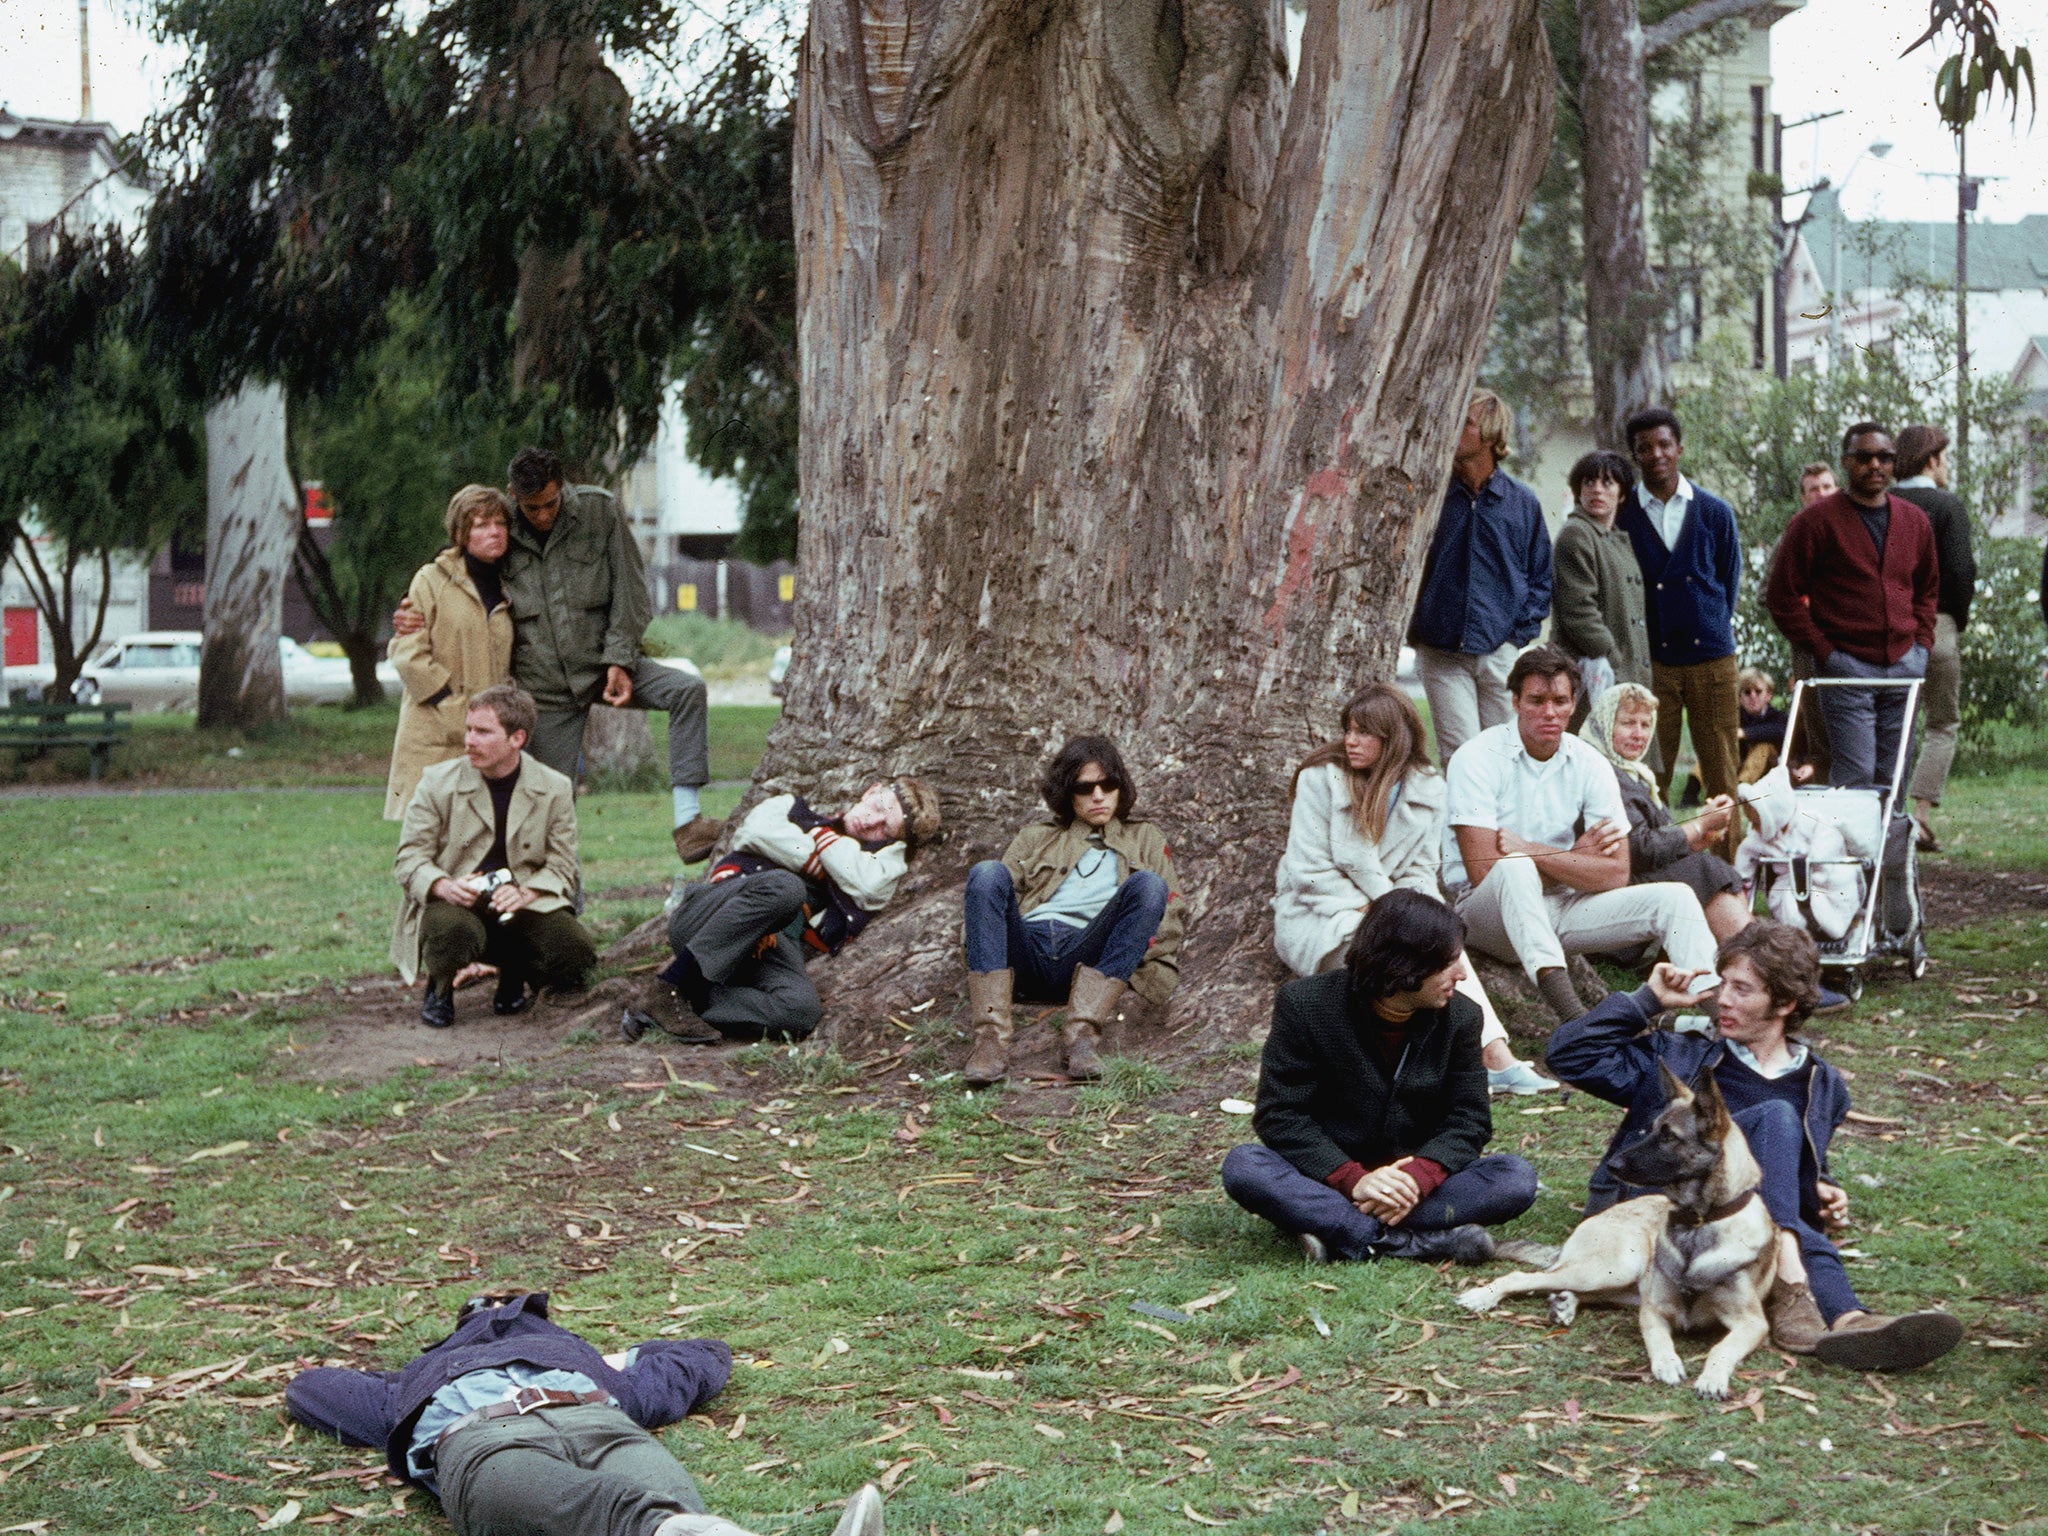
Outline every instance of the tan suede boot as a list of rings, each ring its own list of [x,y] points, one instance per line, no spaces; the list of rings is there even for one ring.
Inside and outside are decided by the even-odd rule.
[[[684,825],[674,829],[673,838],[679,859],[685,865],[695,864],[707,858],[726,826],[725,820],[708,818],[700,815]]]
[[[1066,1023],[1062,1031],[1065,1074],[1072,1080],[1092,1080],[1100,1077],[1102,1068],[1097,1049],[1100,1032],[1115,1019],[1117,1006],[1127,986],[1123,981],[1108,977],[1090,967],[1082,966],[1075,971],[1071,984]]]
[[[963,1070],[963,1078],[969,1087],[984,1087],[1003,1080],[1007,1072],[1007,1046],[1012,1030],[1013,971],[1008,969],[968,975],[969,1023],[973,1030],[973,1044]]]
[[[1806,1283],[1790,1283],[1780,1277],[1774,1283],[1765,1303],[1771,1331],[1770,1336],[1774,1346],[1789,1353],[1812,1354],[1819,1339],[1828,1330]]]

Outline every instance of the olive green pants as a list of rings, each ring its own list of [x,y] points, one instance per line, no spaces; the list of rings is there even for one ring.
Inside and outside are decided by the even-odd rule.
[[[477,960],[498,966],[501,976],[516,977],[536,986],[579,987],[596,964],[594,943],[586,930],[567,909],[539,913],[526,908],[502,923],[495,912],[458,906],[431,899],[422,913],[420,967],[437,989],[446,990],[463,967]]]
[[[443,1507],[458,1536],[649,1536],[667,1517],[683,1513],[703,1513],[705,1506],[691,1477],[663,1445],[616,1407],[592,1405],[549,1409],[474,1425],[451,1436],[439,1450],[436,1471]]]

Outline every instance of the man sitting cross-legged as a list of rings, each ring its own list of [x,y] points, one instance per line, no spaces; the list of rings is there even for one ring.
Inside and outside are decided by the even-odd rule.
[[[381,1450],[392,1475],[423,1487],[439,1500],[458,1536],[747,1536],[743,1527],[708,1513],[692,1477],[650,1430],[681,1421],[722,1390],[732,1370],[729,1348],[716,1339],[656,1339],[610,1355],[548,1319],[548,1297],[541,1293],[474,1296],[462,1306],[454,1331],[393,1372],[327,1366],[303,1370],[286,1386],[285,1409],[296,1422],[350,1444]],[[868,1484],[850,1498],[833,1536],[883,1536],[880,1491]]]
[[[1295,1236],[1311,1261],[1389,1257],[1480,1263],[1494,1256],[1494,1242],[1486,1227],[1517,1217],[1534,1202],[1537,1174],[1520,1156],[1481,1154],[1492,1133],[1487,1072],[1481,1055],[1481,1009],[1455,988],[1463,973],[1464,924],[1446,906],[1423,893],[1397,887],[1374,902],[1360,925],[1343,968],[1292,981],[1280,989],[1262,1058],[1254,1125],[1261,1142],[1233,1148],[1222,1164],[1223,1187],[1235,1202]]]
[[[1565,967],[1569,953],[1631,951],[1653,939],[1679,967],[1701,973],[1710,968],[1715,943],[1697,896],[1683,884],[1630,884],[1629,822],[1613,769],[1591,746],[1565,731],[1577,703],[1577,664],[1562,648],[1546,644],[1526,650],[1513,664],[1508,683],[1515,719],[1481,732],[1455,754],[1447,771],[1447,838],[1444,879],[1477,949],[1522,966],[1548,1006],[1563,1020],[1584,1012]]]
[[[524,752],[537,713],[534,701],[514,684],[498,684],[472,695],[467,713],[464,757],[432,765],[423,772],[407,806],[393,873],[404,891],[390,955],[408,984],[423,968],[429,977],[420,1017],[432,1028],[454,1023],[454,987],[474,975],[497,969],[494,1012],[514,1015],[528,1007],[527,985],[579,988],[597,961],[592,939],[569,909],[578,874],[576,818],[571,782]]]
[[[1057,752],[1039,789],[1053,820],[1020,830],[1000,860],[981,861],[969,871],[965,894],[965,937],[973,1043],[963,1074],[970,1086],[987,1086],[1006,1076],[1013,996],[1068,1005],[1062,1039],[1064,1071],[1072,1079],[1094,1079],[1102,1072],[1096,1046],[1127,985],[1154,1004],[1164,1004],[1176,984],[1183,912],[1165,836],[1154,824],[1131,817],[1137,789],[1114,743],[1102,736],[1076,736]]]
[[[1611,996],[1554,1034],[1546,1061],[1562,1081],[1627,1109],[1626,1116],[1591,1179],[1588,1215],[1647,1192],[1622,1185],[1608,1165],[1615,1154],[1650,1133],[1666,1099],[1659,1064],[1691,1086],[1709,1072],[1763,1173],[1761,1196],[1782,1231],[1776,1283],[1767,1301],[1774,1345],[1788,1351],[1814,1354],[1827,1363],[1858,1371],[1912,1368],[1949,1352],[1962,1338],[1961,1322],[1943,1311],[1888,1317],[1866,1311],[1850,1285],[1837,1250],[1821,1229],[1847,1224],[1849,1198],[1827,1169],[1829,1142],[1851,1106],[1843,1075],[1796,1037],[1819,996],[1819,958],[1813,939],[1802,929],[1760,919],[1722,941],[1717,960],[1720,975],[1715,1035],[1705,1038],[1650,1028],[1659,1010],[1689,1007],[1694,973],[1664,963],[1655,968],[1645,988]]]
[[[889,902],[907,869],[909,851],[938,834],[940,820],[937,796],[922,780],[900,777],[873,783],[836,821],[816,814],[799,796],[776,795],[755,806],[740,825],[731,852],[714,864],[706,879],[687,886],[669,919],[668,934],[676,959],[662,974],[710,1030],[684,1038],[801,1039],[813,1032],[821,1016],[821,1003],[805,969],[808,952],[835,953]],[[635,1040],[643,1024],[629,1011],[623,1030]]]

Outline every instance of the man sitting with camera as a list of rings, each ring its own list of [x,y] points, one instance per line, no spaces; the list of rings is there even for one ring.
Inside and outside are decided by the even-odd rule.
[[[569,910],[578,875],[576,819],[571,781],[524,752],[538,715],[533,698],[514,684],[499,684],[472,695],[466,719],[465,756],[426,768],[407,808],[393,872],[404,892],[390,955],[407,984],[423,969],[429,978],[420,1016],[429,1027],[446,1028],[454,1023],[454,989],[459,982],[495,968],[498,979],[492,1010],[501,1015],[517,1014],[529,1006],[528,985],[577,989],[597,962],[593,940]]]

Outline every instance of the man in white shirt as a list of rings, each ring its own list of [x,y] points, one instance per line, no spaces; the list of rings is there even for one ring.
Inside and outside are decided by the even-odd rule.
[[[1716,943],[1694,892],[1676,883],[1629,884],[1628,819],[1612,765],[1565,729],[1577,702],[1577,663],[1561,648],[1546,644],[1526,650],[1515,662],[1508,683],[1515,719],[1483,731],[1460,749],[1449,764],[1444,878],[1475,948],[1523,966],[1547,1005],[1565,1021],[1585,1011],[1565,970],[1569,953],[1629,950],[1654,939],[1676,966],[1700,972],[1711,971]]]

